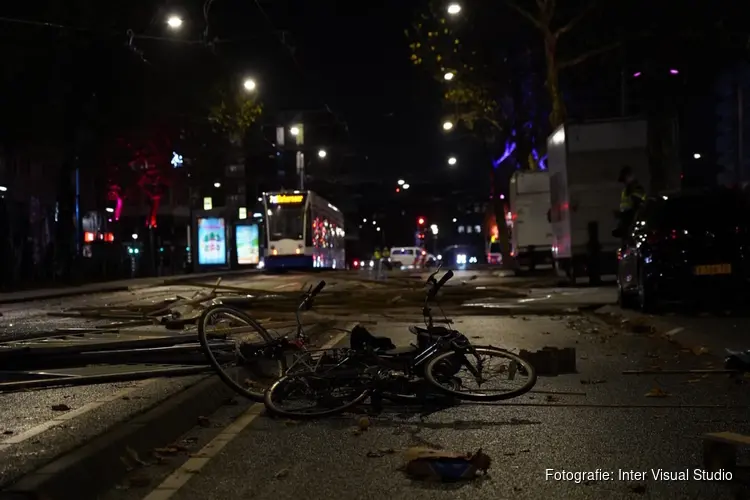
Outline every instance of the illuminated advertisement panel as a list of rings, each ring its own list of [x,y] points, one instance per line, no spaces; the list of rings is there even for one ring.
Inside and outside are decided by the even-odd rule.
[[[289,205],[302,204],[305,200],[305,194],[298,194],[279,194],[269,195],[268,200],[269,204],[274,205]]]
[[[258,225],[238,225],[235,229],[235,238],[237,261],[238,265],[257,265],[260,261],[259,230]]]
[[[198,228],[198,265],[226,265],[226,239],[225,220],[222,218],[199,218],[197,226]]]

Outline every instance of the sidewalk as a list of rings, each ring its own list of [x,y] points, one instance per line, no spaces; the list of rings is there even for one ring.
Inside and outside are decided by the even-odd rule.
[[[715,356],[724,357],[727,349],[738,350],[745,350],[750,349],[750,318],[714,315],[700,313],[694,316],[689,316],[676,314],[656,315],[649,315],[637,311],[625,310],[615,305],[608,305],[597,310],[595,314],[609,316],[615,319],[627,320],[635,324],[642,324],[653,329],[653,332],[662,336],[684,349],[689,349],[695,351],[707,352]]]
[[[207,278],[238,276],[259,272],[253,268],[245,270],[226,270],[207,273],[188,274],[171,276],[152,277],[93,283],[78,286],[40,289],[6,293],[0,293],[0,304],[9,304],[47,299],[51,299],[98,293],[124,291],[148,287],[169,285],[195,281]]]

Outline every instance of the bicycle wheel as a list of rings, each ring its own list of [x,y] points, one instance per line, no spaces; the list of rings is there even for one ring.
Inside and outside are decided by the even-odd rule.
[[[313,372],[288,374],[274,382],[265,394],[264,403],[270,414],[293,419],[311,419],[331,416],[339,414],[360,403],[368,397],[370,392],[369,387],[356,370],[334,370],[323,373]],[[299,403],[306,397],[310,399],[311,404],[307,406],[289,408],[283,407],[286,402]]]
[[[425,379],[439,391],[453,395],[460,399],[475,401],[495,401],[509,399],[525,394],[535,385],[537,377],[533,366],[515,354],[507,351],[489,346],[472,346],[459,351],[448,351],[432,358],[425,367]],[[519,387],[496,394],[488,393],[482,386],[491,380],[493,375],[499,376],[503,390],[516,381],[519,376],[524,378]],[[500,358],[509,363],[492,370],[487,363],[488,358]],[[476,383],[478,389],[466,391],[467,381]],[[458,374],[463,369],[467,369],[468,377],[460,378]]]
[[[238,393],[254,401],[260,402],[267,387],[284,373],[284,361],[268,355],[263,349],[275,340],[270,333],[247,314],[233,307],[219,304],[208,307],[202,314],[198,322],[198,330],[199,340],[210,364],[215,370],[221,380]]]

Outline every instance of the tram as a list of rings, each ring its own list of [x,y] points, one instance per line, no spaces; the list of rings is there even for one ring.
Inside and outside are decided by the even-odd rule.
[[[340,210],[323,198],[311,191],[284,192],[264,193],[263,197],[266,234],[266,254],[264,263],[265,269],[346,269],[344,217]]]

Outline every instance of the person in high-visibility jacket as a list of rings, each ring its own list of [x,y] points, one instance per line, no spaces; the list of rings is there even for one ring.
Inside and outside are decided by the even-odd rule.
[[[618,219],[619,219],[618,230],[623,236],[632,224],[636,212],[646,197],[646,192],[637,180],[634,175],[631,167],[627,165],[622,167],[618,180],[624,186],[621,192]]]
[[[382,264],[382,255],[379,247],[376,247],[373,254],[373,258],[374,270],[375,277],[377,280],[380,276]]]
[[[391,268],[390,261],[390,251],[387,247],[383,247],[382,254],[382,269],[384,277],[386,272],[387,270],[388,272]]]

